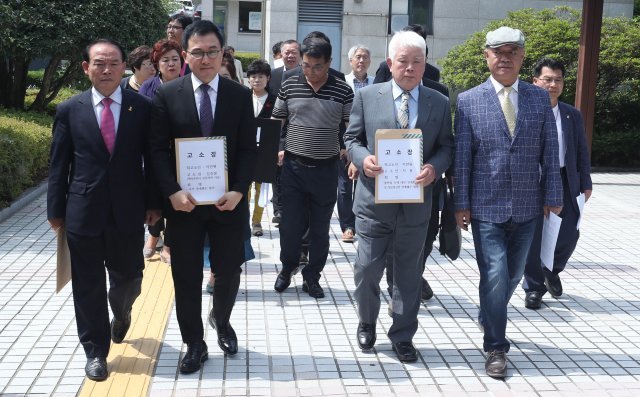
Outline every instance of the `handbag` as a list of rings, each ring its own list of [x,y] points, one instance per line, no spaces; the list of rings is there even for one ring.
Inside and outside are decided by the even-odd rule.
[[[456,260],[459,256],[461,249],[461,229],[457,224],[455,216],[454,197],[454,193],[451,187],[447,188],[447,183],[443,184],[444,204],[441,214],[441,218],[439,234],[439,244],[440,242],[439,252],[452,260]]]

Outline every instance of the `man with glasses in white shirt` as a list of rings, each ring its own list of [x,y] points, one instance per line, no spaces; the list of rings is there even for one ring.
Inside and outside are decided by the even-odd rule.
[[[565,67],[561,62],[551,58],[541,58],[534,67],[533,84],[546,90],[549,94],[558,134],[560,171],[562,179],[564,207],[560,215],[562,221],[554,252],[554,259],[550,269],[543,265],[540,258],[543,218],[540,217],[525,266],[523,287],[525,291],[525,308],[536,310],[541,307],[543,295],[548,291],[555,299],[563,294],[559,273],[563,271],[577,244],[579,236],[578,223],[580,212],[577,198],[582,192],[586,202],[592,194],[592,183],[590,173],[590,160],[581,112],[569,104],[558,100],[564,89]]]

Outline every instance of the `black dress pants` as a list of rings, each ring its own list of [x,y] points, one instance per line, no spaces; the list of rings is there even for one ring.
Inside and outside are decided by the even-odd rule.
[[[201,314],[202,302],[203,260],[204,238],[208,236],[210,247],[209,259],[211,264],[211,270],[215,278],[215,290],[226,292],[215,294],[214,312],[221,314],[215,320],[221,324],[228,322],[234,304],[240,281],[241,266],[244,261],[244,229],[248,221],[249,210],[246,198],[243,198],[232,213],[221,213],[212,205],[197,206],[192,212],[171,211],[168,215],[168,227],[171,231],[171,246],[172,260],[171,269],[174,282],[177,317],[183,341],[187,344],[204,340],[204,332]]]
[[[140,295],[144,262],[142,251],[144,243],[144,228],[142,224],[135,232],[124,234],[117,230],[113,222],[109,222],[103,233],[97,236],[86,236],[66,231],[71,260],[73,298],[79,339],[88,358],[108,356],[110,344],[110,324],[107,303],[108,299],[115,318],[123,319],[131,309],[135,299]],[[105,266],[109,276],[109,291],[106,290],[106,281]]]

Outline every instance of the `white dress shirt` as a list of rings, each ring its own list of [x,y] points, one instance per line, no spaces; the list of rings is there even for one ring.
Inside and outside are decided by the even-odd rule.
[[[217,99],[218,88],[220,76],[216,75],[212,81],[208,84],[210,88],[208,90],[209,98],[210,98],[212,113],[215,121],[215,115]],[[192,85],[193,85],[195,101],[197,109],[198,116],[200,119],[200,104],[202,93],[200,86],[204,83],[196,77],[194,73],[191,73]]]
[[[112,99],[112,102],[110,108],[114,118],[115,132],[117,137],[117,133],[122,103],[122,91],[119,85],[114,92],[108,97]],[[92,101],[95,114],[97,121],[99,127],[101,123],[101,116],[105,106],[100,102],[106,97],[100,93],[93,86],[91,90],[92,96]]]
[[[418,106],[419,92],[420,84],[415,87],[409,92],[410,94],[408,102],[409,114],[409,119],[408,128],[415,128],[418,116]],[[396,113],[396,120],[399,112],[402,100],[402,94],[404,90],[397,85],[395,81],[392,78],[392,92],[394,100],[395,109]]]
[[[557,131],[558,135],[559,151],[559,158],[560,168],[565,167],[565,158],[567,149],[564,141],[562,125],[562,121],[561,114],[559,108],[559,104],[552,108],[552,109],[556,123]]]
[[[518,110],[518,87],[519,79],[517,79],[512,86],[513,89],[509,96],[509,100],[510,99],[514,107],[516,118],[517,120]],[[489,76],[499,99],[501,103],[504,97],[504,91],[501,91],[505,86],[500,83],[493,78],[493,76]]]

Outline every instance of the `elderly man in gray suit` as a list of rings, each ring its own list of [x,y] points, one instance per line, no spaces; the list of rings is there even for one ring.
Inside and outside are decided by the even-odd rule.
[[[432,184],[450,165],[453,147],[452,127],[449,101],[445,96],[420,84],[426,61],[426,41],[415,32],[400,32],[395,34],[390,42],[388,63],[393,77],[391,81],[362,88],[355,95],[349,124],[344,138],[350,157],[360,173],[359,183],[355,198],[356,229],[360,235],[355,264],[355,294],[360,320],[357,331],[358,346],[365,351],[372,349],[376,340],[376,323],[380,308],[380,282],[385,266],[385,253],[393,251],[393,324],[389,330],[388,336],[400,362],[411,362],[417,360],[417,353],[412,341],[418,325],[417,316],[421,299],[421,276],[422,272],[421,253],[425,241],[431,209]],[[385,171],[378,165],[375,150],[375,134],[378,129],[393,129],[398,128],[417,128],[423,131],[423,157],[425,161],[414,182],[424,187],[424,203],[375,204],[375,177]]]

